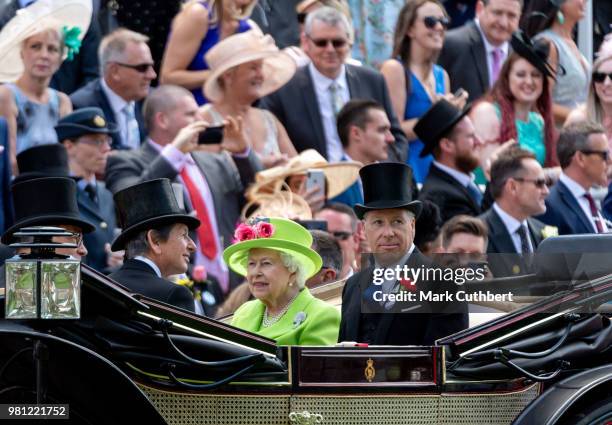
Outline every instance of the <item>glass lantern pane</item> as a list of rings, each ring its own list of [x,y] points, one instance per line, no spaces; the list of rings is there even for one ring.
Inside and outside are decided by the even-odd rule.
[[[42,275],[41,276],[41,318],[46,319],[75,319],[80,317],[80,262],[72,260],[49,260],[41,262]]]
[[[7,260],[5,263],[5,279],[6,284],[5,305],[5,317],[8,319],[18,319],[37,318],[37,313],[36,275],[37,265],[35,261]]]

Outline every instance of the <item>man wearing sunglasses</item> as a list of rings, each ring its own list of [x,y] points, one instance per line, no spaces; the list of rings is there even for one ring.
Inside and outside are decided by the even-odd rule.
[[[532,254],[543,239],[543,231],[545,224],[533,217],[546,211],[545,200],[549,193],[546,183],[544,171],[532,152],[517,147],[511,149],[503,154],[492,164],[491,169],[490,191],[495,202],[490,209],[479,217],[487,224],[489,235],[487,253],[516,253],[520,256],[491,256],[490,265],[494,276],[499,277],[516,275],[526,271],[525,263],[520,257],[526,255]]]
[[[305,24],[302,43],[305,53],[309,56],[311,63],[298,69],[293,78],[283,87],[262,100],[262,106],[274,113],[284,126],[298,152],[311,148],[316,150],[331,162],[340,161],[343,155],[343,148],[336,129],[336,117],[345,103],[354,98],[372,99],[381,104],[388,117],[395,142],[389,145],[389,159],[404,162],[407,151],[407,142],[392,108],[385,81],[380,73],[364,67],[347,65],[345,61],[351,47],[350,25],[346,17],[338,10],[328,7],[322,7],[308,14]]]
[[[513,32],[518,29],[519,20],[523,4],[523,0],[479,0],[476,4],[476,20],[448,32],[438,62],[449,74],[452,92],[456,92],[461,87],[469,93],[468,101],[471,102],[481,97],[493,84],[496,80],[502,65],[509,52],[509,41]]]
[[[135,149],[139,147],[146,134],[141,111],[144,98],[148,95],[151,81],[156,78],[152,56],[147,44],[148,37],[126,29],[118,29],[103,38],[99,50],[99,60],[102,77],[91,82],[71,95],[70,98],[75,109],[86,107],[101,107],[110,124],[118,126],[118,132],[112,135],[112,149]]]
[[[557,226],[560,234],[606,233],[610,230],[602,216],[590,192],[592,186],[607,186],[607,170],[610,163],[609,145],[603,126],[593,122],[580,122],[566,127],[562,130],[557,143],[557,154],[562,170],[559,180],[551,189],[550,194],[546,200],[546,213],[538,218],[546,224]]]

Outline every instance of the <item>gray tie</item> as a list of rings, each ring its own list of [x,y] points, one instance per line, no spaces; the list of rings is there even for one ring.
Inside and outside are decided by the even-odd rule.
[[[136,121],[135,114],[134,103],[130,101],[122,110],[126,121],[125,136],[126,136],[125,145],[131,149],[135,149],[139,148],[140,144],[140,134],[137,119]]]
[[[339,112],[343,106],[343,102],[342,97],[340,91],[340,86],[334,81],[329,87],[331,105],[334,116],[337,116]]]

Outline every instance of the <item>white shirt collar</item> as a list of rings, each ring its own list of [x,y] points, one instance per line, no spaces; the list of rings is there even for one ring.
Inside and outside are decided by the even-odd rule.
[[[143,262],[150,266],[155,272],[158,277],[162,278],[161,272],[158,266],[150,259],[146,257],[140,255],[133,258],[136,260],[138,260]]]
[[[450,175],[462,185],[466,187],[474,180],[474,176],[471,172],[469,175],[449,167],[435,160],[433,162],[436,166]]]
[[[319,72],[316,68],[311,62],[308,66],[312,77],[315,88],[318,93],[322,93],[327,92],[331,84],[334,82],[342,89],[349,89],[346,81],[346,76],[345,65],[342,66],[340,74],[335,79],[331,79]]]
[[[480,33],[488,56],[496,49],[500,49],[503,53],[503,57],[507,57],[509,49],[509,42],[507,41],[498,46],[495,46],[489,42],[485,35],[477,17],[474,21]]]
[[[559,180],[568,188],[574,197],[578,200],[582,199],[585,193],[589,192],[584,189],[581,185],[570,177],[565,174],[566,173],[561,172]]]
[[[101,80],[101,84],[102,88],[106,95],[109,101],[111,107],[116,115],[120,113],[129,102],[128,102],[112,90],[107,84],[103,77]]]
[[[495,202],[492,206],[504,224],[508,231],[511,235],[515,233],[521,225],[527,225],[527,221],[525,220],[521,222],[516,219],[507,213]]]

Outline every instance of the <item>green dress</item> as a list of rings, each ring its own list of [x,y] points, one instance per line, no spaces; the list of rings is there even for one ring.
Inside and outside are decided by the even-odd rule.
[[[268,327],[262,327],[262,322],[265,309],[265,305],[260,300],[252,300],[239,307],[234,314],[231,324],[239,328],[276,340],[278,345],[319,345],[326,346],[336,344],[338,336],[340,321],[340,312],[333,306],[314,297],[305,287],[295,299],[285,314],[275,323]]]

